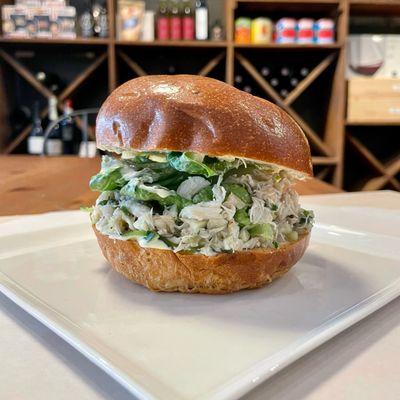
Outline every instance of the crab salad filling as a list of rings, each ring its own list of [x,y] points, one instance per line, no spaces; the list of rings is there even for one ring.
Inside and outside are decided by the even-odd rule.
[[[125,151],[119,156],[103,156],[101,171],[90,179],[90,189],[101,192],[95,204],[89,209],[92,222],[100,233],[116,240],[136,240],[141,247],[160,249],[213,256],[219,253],[241,251],[253,249],[276,249],[285,244],[297,241],[301,236],[310,233],[314,220],[314,212],[300,208],[297,192],[291,187],[294,181],[303,178],[300,173],[277,166],[233,157],[215,157],[187,152],[139,152]]]

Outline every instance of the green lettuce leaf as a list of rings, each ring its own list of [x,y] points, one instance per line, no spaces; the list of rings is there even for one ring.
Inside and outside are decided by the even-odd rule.
[[[212,201],[213,199],[213,194],[211,186],[208,186],[199,191],[195,196],[194,194],[192,201],[196,204],[201,202],[205,202]]]
[[[122,176],[119,168],[118,169],[114,169],[99,171],[101,172],[94,176],[90,179],[89,187],[94,191],[110,191],[122,188],[126,183]]]
[[[195,155],[191,153],[187,152],[182,153],[176,152],[172,152],[168,154],[167,159],[170,165],[175,169],[182,172],[185,172],[192,175],[202,175],[206,177],[210,177],[218,175],[218,172],[207,165],[206,164],[195,159]]]
[[[176,205],[179,211],[186,206],[193,204],[190,200],[185,199],[177,194],[173,194],[163,197],[156,193],[146,190],[146,188],[143,184],[141,187],[137,186],[134,182],[130,182],[121,189],[121,195],[130,196],[136,200],[145,202],[150,201],[154,201],[158,202],[161,206],[169,206]],[[169,189],[163,188],[159,188],[162,189],[167,190]]]
[[[234,183],[223,183],[222,185],[226,190],[228,195],[231,193],[238,197],[242,202],[248,206],[252,205],[252,200],[250,195],[246,188],[242,185]]]

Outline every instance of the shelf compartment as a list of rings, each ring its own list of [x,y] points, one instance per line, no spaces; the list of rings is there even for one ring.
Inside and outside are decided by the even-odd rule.
[[[246,44],[234,43],[233,46],[238,49],[260,49],[269,50],[267,49],[274,50],[293,50],[298,51],[309,50],[313,51],[324,50],[336,50],[341,48],[342,44],[338,43],[326,44],[283,44],[277,43],[255,44]]]
[[[126,46],[149,47],[190,47],[194,48],[199,47],[205,48],[209,47],[210,48],[219,47],[219,48],[228,46],[226,41],[195,41],[197,40],[189,41],[183,40],[175,41],[169,40],[161,41],[157,40],[153,41],[134,41],[116,40],[114,44],[121,46]]]
[[[0,37],[0,43],[11,44],[18,44],[41,45],[108,45],[111,41],[110,39],[92,38],[80,38],[71,39],[33,38],[18,38]]]
[[[275,1],[255,0],[236,0],[235,3],[240,11],[245,10],[251,13],[265,12],[266,11],[275,14],[289,13],[291,15],[299,14],[302,15],[306,13],[309,15],[315,15],[320,14],[323,16],[331,16],[336,14],[341,3],[341,0],[316,0],[318,1],[310,0],[279,0]]]
[[[371,16],[375,17],[380,16],[386,16],[391,17],[400,16],[400,2],[397,0],[350,0],[350,16]]]

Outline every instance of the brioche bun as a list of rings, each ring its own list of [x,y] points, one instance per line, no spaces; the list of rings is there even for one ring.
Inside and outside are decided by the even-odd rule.
[[[104,102],[97,117],[96,130],[97,145],[100,149],[118,152],[125,150],[146,151],[189,151],[215,156],[234,156],[265,163],[271,163],[309,175],[312,174],[310,150],[306,137],[296,122],[284,111],[270,102],[239,90],[223,82],[209,78],[189,75],[159,76],[152,75],[130,80],[115,90]]]
[[[127,241],[112,239],[100,233],[97,229],[93,227],[100,247],[104,256],[115,270],[130,280],[155,291],[194,293],[223,294],[246,289],[258,288],[285,274],[303,255],[308,245],[310,234],[301,236],[298,241],[282,245],[277,249],[257,249],[232,253],[222,253],[212,257],[196,254],[181,254],[170,251],[147,248],[143,248],[134,240]]]

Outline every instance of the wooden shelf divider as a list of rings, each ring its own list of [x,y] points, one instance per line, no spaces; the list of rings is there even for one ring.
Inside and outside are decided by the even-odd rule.
[[[224,57],[225,56],[225,52],[220,53],[214,57],[205,65],[198,71],[197,75],[202,76],[207,76],[220,62]]]
[[[122,51],[120,50],[118,50],[118,54],[124,61],[139,77],[141,76],[145,76],[148,74],[147,73],[138,63],[134,61],[126,54]]]
[[[289,94],[284,100],[284,104],[289,105],[293,103],[316,79],[329,67],[336,58],[336,54],[331,54],[326,57],[302,80],[299,83]]]
[[[74,79],[63,91],[58,97],[59,102],[61,102],[68,98],[74,91],[78,89],[87,78],[107,59],[107,53],[103,53],[91,64]]]
[[[28,68],[27,68],[17,60],[6,52],[6,51],[0,48],[0,57],[5,61],[22,77],[32,86],[40,93],[45,97],[49,98],[53,95],[51,91],[44,86],[41,82],[37,80],[35,76],[30,72]]]

